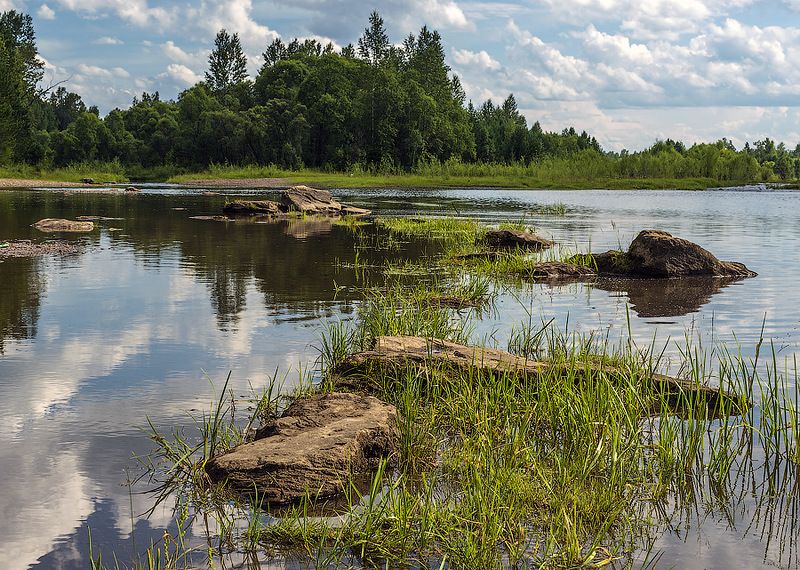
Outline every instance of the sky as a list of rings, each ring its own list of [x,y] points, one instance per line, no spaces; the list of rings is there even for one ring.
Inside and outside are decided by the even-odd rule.
[[[538,120],[547,132],[572,127],[596,137],[605,151],[640,150],[668,138],[690,144],[727,139],[737,147],[768,137],[794,150],[800,138],[800,0],[512,0],[507,2],[439,0],[229,0],[172,1],[167,0],[0,0],[0,11],[15,10],[33,15],[39,53],[46,62],[46,84],[59,82],[105,114],[114,108],[129,108],[134,96],[158,91],[162,99],[176,99],[181,91],[202,80],[217,31],[237,32],[248,59],[250,76],[255,77],[264,60],[261,55],[274,39],[311,38],[340,47],[356,43],[368,25],[369,12],[376,10],[382,17],[391,42],[396,44],[425,25],[440,32],[448,64],[459,77],[468,97],[477,107],[489,99],[498,105],[512,92],[529,125]]]

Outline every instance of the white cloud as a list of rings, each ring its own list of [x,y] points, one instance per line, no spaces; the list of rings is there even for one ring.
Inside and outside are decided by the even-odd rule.
[[[171,60],[181,65],[199,67],[206,64],[210,51],[205,49],[192,54],[188,53],[178,46],[171,40],[170,40],[160,46],[162,52]]]
[[[204,79],[203,76],[197,74],[189,68],[180,64],[170,64],[165,72],[156,76],[160,79],[169,79],[175,83],[180,88],[186,88],[191,86]]]
[[[486,51],[482,50],[477,53],[466,50],[452,49],[452,59],[455,64],[461,66],[467,66],[479,69],[492,70],[498,70],[502,67],[500,63],[492,58]]]
[[[98,45],[121,45],[124,43],[117,38],[105,36],[92,41],[93,44]]]
[[[153,27],[161,29],[170,29],[176,21],[177,11],[174,7],[170,8],[160,7],[149,7],[147,0],[58,0],[62,7],[79,13],[94,17],[112,14],[129,23],[141,27]]]
[[[54,20],[56,15],[54,10],[50,8],[47,4],[42,4],[39,8],[36,13],[37,17],[46,20]]]

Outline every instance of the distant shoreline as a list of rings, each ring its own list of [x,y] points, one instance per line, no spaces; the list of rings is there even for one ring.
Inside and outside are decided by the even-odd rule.
[[[27,188],[36,187],[59,188],[84,187],[91,186],[84,183],[68,182],[64,181],[42,180],[7,178],[0,178],[0,188]]]

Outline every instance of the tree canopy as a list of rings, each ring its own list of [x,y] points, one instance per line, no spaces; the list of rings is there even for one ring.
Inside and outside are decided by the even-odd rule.
[[[47,93],[36,88],[42,77],[43,61],[38,58],[31,16],[12,11],[0,13],[0,162],[14,161],[60,166],[83,160],[116,160],[127,166],[203,168],[212,163],[276,165],[283,168],[310,167],[339,170],[362,168],[398,171],[451,162],[525,165],[554,158],[567,158],[589,166],[597,176],[635,178],[705,177],[720,180],[746,180],[797,177],[800,169],[800,144],[791,150],[766,138],[738,151],[725,139],[713,144],[687,145],[668,139],[640,152],[605,153],[594,136],[571,127],[547,133],[537,121],[529,126],[512,93],[498,105],[490,99],[477,105],[467,101],[459,78],[450,72],[439,32],[425,26],[393,45],[378,13],[373,11],[360,38],[340,50],[312,39],[272,40],[265,48],[262,66],[253,81],[247,75],[247,61],[237,33],[217,32],[204,80],[181,93],[175,101],[163,101],[157,93],[135,96],[129,109],[114,109],[103,119],[95,106],[86,107],[80,96],[61,86]]]

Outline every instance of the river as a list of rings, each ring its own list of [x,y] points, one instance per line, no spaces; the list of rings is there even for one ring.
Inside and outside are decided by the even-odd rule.
[[[345,228],[311,220],[260,224],[195,220],[192,216],[217,215],[228,198],[276,199],[275,190],[225,190],[227,195],[167,185],[145,185],[137,195],[102,195],[46,189],[0,191],[0,241],[55,239],[29,226],[42,218],[106,217],[91,234],[55,235],[83,246],[82,254],[60,257],[0,258],[0,510],[0,566],[9,570],[89,568],[89,529],[94,550],[128,559],[135,546],[161,537],[172,516],[160,509],[147,520],[136,516],[149,508],[148,496],[130,492],[127,482],[142,473],[134,456],[146,454],[154,445],[139,428],[149,422],[162,427],[191,425],[187,412],[205,409],[230,371],[232,390],[243,395],[266,384],[276,372],[286,376],[287,389],[303,370],[313,369],[317,353],[313,345],[325,321],[353,318],[365,279],[380,285],[382,262],[434,255],[437,246],[413,241],[397,251],[360,251],[362,269],[355,268],[354,236]],[[722,260],[741,261],[759,276],[733,282],[696,282],[689,288],[669,283],[614,281],[560,286],[525,284],[502,289],[493,310],[476,320],[473,336],[504,349],[512,326],[531,317],[584,333],[597,332],[615,341],[629,334],[642,347],[656,341],[676,367],[686,338],[708,349],[720,345],[752,357],[761,335],[771,344],[793,388],[800,328],[800,192],[756,186],[695,192],[687,191],[360,190],[336,190],[335,198],[383,216],[469,216],[487,223],[526,219],[542,235],[579,252],[624,248],[643,229],[660,229],[702,245]],[[662,562],[682,568],[789,567],[798,562],[791,544],[769,541],[759,531],[710,513],[688,524],[692,529],[663,530],[654,547],[665,552]]]

